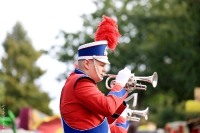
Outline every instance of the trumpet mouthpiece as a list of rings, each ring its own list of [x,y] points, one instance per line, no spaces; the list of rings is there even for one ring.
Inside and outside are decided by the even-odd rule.
[[[104,76],[108,76],[108,74],[101,74]]]

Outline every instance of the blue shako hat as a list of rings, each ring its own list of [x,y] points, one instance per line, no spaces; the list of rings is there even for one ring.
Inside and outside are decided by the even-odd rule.
[[[93,42],[82,45],[78,47],[78,60],[85,59],[95,59],[99,61],[103,62],[107,64],[111,64],[110,63],[108,60],[108,56],[107,58],[108,53],[107,52],[108,48],[107,45],[108,45],[107,41],[95,41],[97,42]]]

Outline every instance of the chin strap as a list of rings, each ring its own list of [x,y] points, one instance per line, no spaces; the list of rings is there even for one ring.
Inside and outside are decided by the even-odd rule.
[[[97,69],[95,58],[93,55],[93,60],[95,69],[98,76],[102,81],[103,79],[103,77],[101,77]]]

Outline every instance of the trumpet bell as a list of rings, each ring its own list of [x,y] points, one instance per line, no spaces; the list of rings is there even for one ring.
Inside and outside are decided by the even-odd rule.
[[[154,72],[152,76],[143,77],[139,77],[138,75],[138,77],[134,77],[136,81],[137,80],[143,81],[151,83],[154,88],[157,86],[158,79],[158,75],[157,72]]]
[[[152,86],[155,88],[157,86],[158,78],[157,72],[154,72],[152,78]]]
[[[142,111],[136,110],[132,110],[132,112],[130,113],[142,116],[147,120],[148,118],[149,108],[147,107],[146,109]]]

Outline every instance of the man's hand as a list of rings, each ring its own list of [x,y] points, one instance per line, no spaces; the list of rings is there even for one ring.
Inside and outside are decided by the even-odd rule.
[[[131,71],[127,68],[125,66],[125,68],[119,71],[117,76],[116,77],[116,81],[115,79],[116,83],[116,84],[120,84],[123,88],[125,86],[131,76]]]

